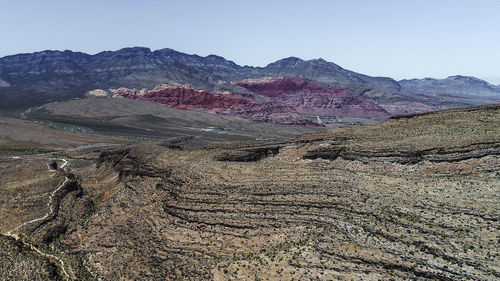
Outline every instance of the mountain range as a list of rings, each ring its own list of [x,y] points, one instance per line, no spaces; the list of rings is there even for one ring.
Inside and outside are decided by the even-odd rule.
[[[110,89],[123,89],[151,91],[156,87],[163,87],[163,100],[168,99],[167,105],[181,108],[173,104],[182,104],[188,107],[182,109],[203,108],[219,113],[240,116],[259,115],[249,119],[282,123],[287,114],[297,117],[297,113],[303,115],[372,117],[417,113],[443,109],[500,102],[500,88],[477,78],[464,76],[452,76],[445,79],[414,79],[397,81],[387,77],[374,77],[347,70],[334,63],[322,59],[304,60],[293,56],[271,63],[264,67],[241,66],[220,56],[210,55],[205,57],[187,54],[170,49],[152,50],[140,46],[113,51],[106,51],[93,55],[70,51],[46,51],[8,56],[0,59],[0,110],[6,112],[17,111],[49,102],[85,97],[90,91],[101,90],[108,96]],[[186,94],[203,91],[205,100],[208,94],[235,100],[239,107],[207,105],[199,106],[200,101],[188,95],[191,104],[186,104]],[[173,87],[191,87],[194,91],[176,97],[164,89]],[[279,95],[269,95],[265,87],[278,87]],[[268,115],[277,112],[281,114],[278,121]],[[254,79],[251,86],[248,79]],[[298,124],[309,123],[302,120]],[[221,98],[209,98],[215,101]]]

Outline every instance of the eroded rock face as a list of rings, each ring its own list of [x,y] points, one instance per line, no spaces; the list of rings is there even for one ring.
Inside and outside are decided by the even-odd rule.
[[[140,90],[123,88],[112,90],[114,97],[119,97],[149,101],[162,104],[166,104],[172,107],[185,110],[191,110],[197,108],[209,110],[215,113],[223,115],[238,117],[255,121],[294,125],[303,125],[322,126],[302,117],[293,107],[280,103],[275,102],[257,103],[255,97],[248,94],[224,93],[213,93],[201,90],[197,90],[189,85],[176,85],[162,84],[149,91],[145,89]]]
[[[97,90],[94,90],[87,92],[87,95],[93,97],[107,97],[111,95],[106,91],[99,89],[95,89]]]
[[[218,161],[224,161],[247,162],[251,162],[258,161],[267,157],[271,157],[279,153],[279,151],[282,146],[278,144],[264,144],[264,145],[247,148],[245,147],[238,149],[224,151],[220,154],[214,158]]]
[[[0,181],[4,214],[0,226],[12,225],[5,230],[50,212],[47,218],[17,229],[27,242],[61,259],[75,280],[292,280],[313,280],[319,277],[326,280],[499,280],[498,263],[498,199],[500,148],[498,140],[500,105],[392,118],[383,124],[341,128],[304,135],[292,140],[263,142],[259,141],[221,143],[194,150],[178,150],[178,144],[190,139],[178,139],[156,144],[149,142],[119,147],[72,151],[72,176],[60,170],[34,183],[31,177],[19,177],[18,193],[14,193],[11,181]],[[0,280],[57,280],[61,264],[52,264],[31,249],[0,235]],[[37,206],[30,212],[23,215],[10,206],[22,211],[24,206]],[[14,168],[33,167],[32,160]],[[43,174],[47,173],[44,161],[39,161]]]
[[[431,113],[413,114],[391,118],[384,124],[393,128],[407,126],[414,129],[411,133],[416,135],[411,137],[408,133],[401,135],[392,141],[401,142],[396,146],[388,148],[385,142],[374,141],[369,145],[362,146],[360,145],[370,132],[366,131],[342,137],[335,135],[328,135],[329,142],[310,150],[304,155],[304,159],[323,159],[334,160],[339,158],[366,163],[373,161],[397,163],[405,165],[423,162],[442,163],[451,163],[492,156],[500,155],[500,141],[493,136],[491,128],[485,129],[474,128],[475,132],[471,134],[463,124],[459,126],[452,123],[445,124],[454,114],[476,118],[475,114],[479,115],[482,110],[489,110],[493,116],[500,111],[500,105],[492,105],[488,107],[480,107],[457,110],[442,111],[440,115]],[[426,130],[425,126],[437,126],[439,124],[439,133],[433,132],[440,141],[429,141],[415,140],[420,137],[417,132],[422,132]],[[449,136],[445,129],[454,125],[456,131],[462,130],[468,134],[464,133],[460,142]],[[458,121],[453,121],[457,123],[471,121],[464,117]],[[482,134],[489,135],[489,138],[473,136],[476,134]],[[443,116],[441,120],[433,116]],[[377,138],[384,137],[379,134]],[[325,140],[325,135],[320,138]],[[489,122],[494,121],[490,118]]]
[[[301,90],[310,89],[308,90],[317,89],[321,89],[317,84],[308,85],[306,81],[298,78],[288,77],[263,77],[265,78],[253,79],[247,79],[239,82],[235,82],[234,84],[245,88],[261,95],[266,96],[272,98],[277,97],[283,94],[287,93],[296,92]]]
[[[498,220],[494,189],[498,184],[498,177],[489,175],[498,170],[499,148],[496,133],[498,126],[491,121],[498,117],[498,107],[467,112],[453,111],[394,119],[383,124],[364,127],[351,127],[302,136],[293,141],[273,142],[226,143],[215,146],[208,150],[178,151],[148,144],[101,154],[99,173],[107,166],[126,177],[119,188],[101,187],[109,198],[89,223],[82,243],[90,264],[106,280],[126,271],[129,279],[210,280],[281,280],[285,279],[310,280],[320,276],[324,279],[371,280],[497,280],[500,276],[497,266],[496,236]]]
[[[264,98],[270,102],[258,103],[256,97],[249,94],[241,94],[228,92],[222,93],[213,93],[202,90],[197,90],[189,85],[178,85],[162,84],[149,91],[145,89],[140,90],[124,88],[110,90],[115,97],[119,97],[149,101],[162,104],[167,104],[175,108],[187,110],[198,108],[210,110],[219,114],[238,117],[255,121],[284,124],[299,125],[322,126],[304,118],[301,114],[328,116],[375,117],[389,116],[388,112],[368,99],[356,94],[350,93],[343,89],[325,89],[316,84],[312,84],[302,79],[289,77],[268,77],[259,79],[247,79],[233,84],[247,89]]]
[[[138,91],[134,89],[129,89],[121,88],[116,90],[114,94],[121,97],[149,101],[162,104],[167,104],[175,108],[187,110],[198,108],[212,110],[212,109],[229,107],[237,105],[250,104],[250,101],[244,99],[232,97],[200,90],[196,90],[188,85],[173,85],[163,84],[150,91],[145,90]]]
[[[256,97],[249,94],[227,93],[214,93],[195,89],[189,85],[178,85],[162,84],[149,91],[145,89],[140,90],[123,88],[111,90],[115,97],[119,97],[149,101],[162,104],[167,104],[175,108],[187,110],[198,108],[210,110],[219,114],[238,117],[255,121],[284,124],[297,125],[323,126],[305,118],[301,114],[328,116],[373,117],[389,116],[388,112],[371,101],[359,95],[350,93],[343,89],[325,89],[316,84],[309,83],[302,79],[289,77],[268,77],[260,79],[247,79],[233,84],[247,89],[262,97],[270,102],[258,103]]]
[[[254,103],[247,105],[216,109],[216,112],[223,115],[234,116],[256,121],[292,125],[321,126],[325,125],[318,124],[304,118],[291,106],[282,104],[275,102],[268,102],[260,104]]]
[[[267,77],[260,79],[250,79],[234,83],[237,85],[243,87],[256,93],[270,98],[274,101],[291,106],[300,113],[327,116],[375,117],[388,116],[388,112],[370,100],[359,95],[347,92],[345,89],[325,89],[316,84],[311,84],[302,79],[289,77]]]

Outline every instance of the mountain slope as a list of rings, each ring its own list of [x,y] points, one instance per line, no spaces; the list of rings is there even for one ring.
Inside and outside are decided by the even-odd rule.
[[[156,87],[152,90],[143,89],[139,91],[132,89],[122,88],[109,90],[115,98],[123,98],[148,101],[161,104],[166,104],[172,107],[185,110],[200,109],[205,109],[218,114],[240,117],[254,121],[294,125],[322,126],[304,118],[298,113],[294,107],[288,105],[275,102],[268,102],[258,103],[256,97],[249,95],[225,92],[210,92],[201,90],[197,90],[188,85],[177,85],[163,84]],[[105,91],[101,90],[88,92],[94,95],[102,96]]]
[[[398,82],[390,78],[382,77],[372,77],[354,72],[322,59],[304,60],[293,57],[280,60],[263,67],[240,66],[219,56],[211,55],[204,57],[182,53],[171,49],[164,49],[153,51],[147,48],[135,47],[112,51],[107,51],[92,55],[79,52],[65,51],[44,51],[35,53],[14,55],[0,58],[0,109],[13,111],[17,109],[59,100],[81,97],[89,90],[125,87],[132,88],[152,88],[163,83],[191,84],[198,89],[212,91],[226,91],[248,93],[246,89],[231,84],[231,82],[250,78],[275,77],[294,77],[303,79],[309,82],[316,83],[325,88],[342,88],[351,93],[363,96],[394,114],[428,111],[437,109],[487,103],[497,100],[500,90],[497,86],[486,85],[478,80],[472,83],[458,79],[453,83],[447,83],[422,87],[417,85],[417,81],[405,80]],[[432,87],[449,96],[421,95],[430,91],[424,89],[422,94],[417,92],[424,88]],[[464,94],[473,95],[478,98],[463,99]],[[461,93],[459,98],[453,96],[457,91]],[[490,87],[487,91],[480,90]]]
[[[43,251],[58,257],[78,280],[422,280],[496,280],[500,279],[498,234],[500,169],[500,105],[492,105],[393,118],[384,123],[371,126],[343,128],[304,135],[292,140],[219,143],[192,150],[162,142],[68,150],[57,154],[4,158],[0,162],[0,233],[12,233]],[[27,248],[21,249],[0,235],[0,279],[22,279],[24,273],[35,276],[28,280],[53,280],[43,273],[59,272],[50,262],[42,260]],[[64,157],[75,178],[61,193],[53,193],[69,175],[61,169],[55,172],[47,169],[47,160]],[[121,107],[123,117],[143,108],[135,104],[146,102],[123,99],[86,99],[69,103],[108,103],[108,108],[113,109],[113,102],[130,104],[134,107]],[[48,212],[47,202],[54,204],[53,215],[44,222],[28,223]],[[94,116],[97,111],[75,106],[75,110]],[[71,107],[54,106],[66,112],[72,114]],[[22,275],[10,277],[12,268]],[[103,110],[100,120],[109,110]],[[148,103],[157,108],[165,106]]]
[[[88,96],[123,98],[149,101],[154,103],[167,104],[172,107],[185,110],[204,109],[220,114],[240,117],[254,121],[260,121],[273,123],[303,125],[324,126],[313,122],[300,115],[313,115],[317,118],[326,116],[343,117],[354,117],[367,118],[388,117],[390,114],[372,101],[362,96],[348,92],[343,89],[327,89],[299,78],[285,77],[266,77],[258,79],[246,79],[231,84],[247,90],[252,94],[225,91],[221,92],[212,92],[194,89],[191,85],[167,84],[160,85],[151,90],[144,89],[140,90],[125,88],[89,91]]]
[[[335,64],[321,59],[317,59],[306,61],[295,57],[291,57],[277,61],[268,65],[262,70],[265,74],[275,76],[288,76],[301,78],[316,81],[327,87],[334,88],[345,88],[356,93],[362,93],[368,97],[374,97],[381,92],[386,94],[381,96],[385,99],[390,99],[394,93],[398,93],[400,86],[396,81],[390,78],[382,77],[373,77],[346,70]]]
[[[401,86],[402,91],[408,93],[430,95],[445,98],[461,99],[466,101],[469,100],[475,103],[487,103],[500,102],[500,87],[492,85],[485,81],[474,77],[462,76],[451,76],[445,79],[435,79],[431,78],[419,79],[403,80],[399,82]]]
[[[377,105],[372,101],[362,96],[347,92],[345,89],[326,89],[316,84],[309,83],[304,80],[298,78],[284,77],[267,77],[260,79],[249,79],[234,83],[234,84],[245,88],[260,95],[265,96],[276,102],[282,103],[293,107],[299,112],[303,114],[326,116],[342,116],[365,117],[377,117],[389,115],[387,111]]]

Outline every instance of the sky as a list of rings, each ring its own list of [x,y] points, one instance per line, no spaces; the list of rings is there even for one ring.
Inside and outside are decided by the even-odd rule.
[[[106,50],[117,50],[124,47],[141,46],[157,49],[170,48],[186,53],[202,55],[217,54],[242,65],[262,66],[285,57],[294,56],[304,59],[322,58],[354,71],[375,76],[387,76],[397,79],[430,77],[441,78],[456,74],[476,76],[500,84],[500,0],[286,0],[190,0],[157,0],[80,0],[0,0],[0,57],[8,55],[45,50],[72,50],[93,54]]]

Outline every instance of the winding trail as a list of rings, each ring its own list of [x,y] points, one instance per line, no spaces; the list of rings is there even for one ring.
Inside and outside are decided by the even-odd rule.
[[[64,182],[56,189],[52,192],[48,202],[47,201],[47,205],[49,208],[49,212],[47,213],[42,217],[25,222],[21,224],[20,225],[4,234],[5,235],[10,236],[16,238],[16,240],[18,239],[16,234],[11,234],[14,232],[18,230],[22,227],[29,224],[39,221],[41,221],[49,217],[54,212],[52,204],[53,203],[53,199],[56,193],[70,180],[66,177]]]
[[[22,239],[20,239],[19,235],[15,232],[24,226],[33,223],[44,220],[50,216],[53,215],[54,211],[53,204],[54,198],[58,191],[62,189],[70,179],[66,176],[64,182],[55,189],[51,194],[47,203],[49,211],[42,217],[27,221],[21,224],[15,228],[3,234],[3,235],[11,237],[28,247],[35,251],[42,256],[56,261],[66,278],[71,280],[75,278],[72,277],[73,274],[71,269],[68,265],[68,271],[66,271],[65,265],[64,261],[60,258],[54,255],[48,254],[43,252],[30,243],[26,242]],[[61,160],[65,163],[59,168],[64,168],[69,162],[65,159],[56,159]],[[51,169],[47,163],[48,171],[55,172],[56,170]],[[54,160],[53,158],[49,160]]]
[[[58,191],[62,189],[66,183],[71,179],[65,176],[65,181],[52,192],[47,203],[48,211],[44,216],[22,223],[15,228],[3,234],[3,235],[11,237],[28,247],[42,256],[55,261],[56,262],[67,279],[72,280],[76,279],[70,266],[65,264],[62,259],[54,255],[45,253],[30,243],[27,242],[20,238],[17,232],[18,230],[27,225],[46,219],[54,213],[53,202],[54,198]],[[31,155],[25,155],[11,156],[10,159],[21,159],[26,157],[41,156],[45,156],[45,159],[50,160],[59,160],[65,162],[58,168],[62,169],[68,165],[68,160],[63,158],[53,158],[48,156],[62,151],[56,151]],[[100,144],[85,145],[70,149],[68,151],[76,151],[84,149],[104,147],[111,147],[119,145],[117,144],[98,143]],[[52,169],[48,163],[46,163],[49,172],[56,172],[58,169]],[[84,265],[95,278],[95,274],[90,270],[86,264]]]

